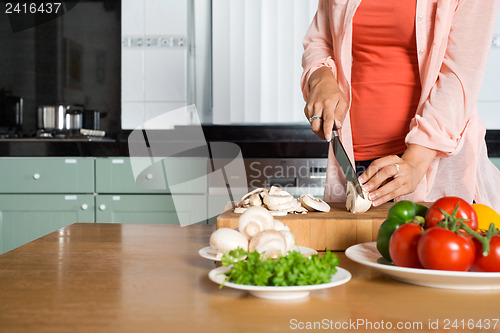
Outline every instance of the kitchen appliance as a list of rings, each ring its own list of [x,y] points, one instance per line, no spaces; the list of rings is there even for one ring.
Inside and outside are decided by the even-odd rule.
[[[247,187],[243,188],[231,188],[231,192],[229,195],[227,185],[217,181],[218,177],[208,177],[208,204],[209,216],[213,217],[211,222],[215,222],[215,217],[222,213],[229,200],[234,201],[239,201],[248,191],[261,187],[269,189],[272,186],[279,186],[291,194],[297,197],[308,193],[319,197],[323,197],[326,178],[327,158],[251,158],[243,160],[247,175],[235,174],[227,171],[228,180],[235,184],[240,183],[239,177],[246,176]],[[219,159],[214,159],[213,165],[227,165],[232,161]]]
[[[346,177],[348,181],[353,183],[357,193],[364,199],[364,195],[361,186],[357,177],[356,172],[348,157],[344,148],[340,140],[338,130],[334,124],[333,133],[334,137],[331,141],[332,148],[335,156],[339,164],[342,171]]]
[[[84,110],[83,113],[83,123],[82,128],[90,130],[100,130],[100,120],[101,114],[99,110]]]
[[[283,188],[291,194],[297,196],[308,193],[318,196],[323,196],[326,179],[326,175],[327,159],[317,158],[250,158],[244,160],[248,189],[249,190],[261,187],[268,188],[274,185]],[[225,184],[216,184],[209,177],[209,193],[214,194],[220,194],[228,192]],[[226,165],[231,161],[216,160],[213,165]],[[236,193],[234,200],[238,201],[241,199],[240,194],[247,194],[246,193]],[[243,176],[241,175],[227,174],[232,179]],[[224,207],[224,202],[221,207]]]
[[[68,110],[65,115],[65,129],[72,132],[80,132],[78,131],[82,128],[83,120],[83,112],[80,110]]]
[[[23,98],[21,97],[2,94],[0,96],[0,128],[8,130],[20,130],[23,124]]]
[[[65,122],[66,112],[70,107],[66,105],[59,104],[57,105],[46,105],[37,107],[37,114],[38,118],[37,121],[37,125],[38,129],[49,132],[52,131],[63,131],[65,128]]]

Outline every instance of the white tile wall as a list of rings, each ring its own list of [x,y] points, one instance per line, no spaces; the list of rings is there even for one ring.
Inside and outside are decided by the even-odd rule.
[[[175,109],[186,106],[187,100],[187,64],[188,0],[122,0],[122,129],[133,129],[142,125],[145,121]],[[186,124],[185,118],[172,114],[172,119],[155,124],[158,129],[171,127],[176,124]],[[174,43],[173,37],[180,37],[184,43],[180,45]],[[161,43],[162,39],[168,41],[166,47]],[[148,43],[148,39],[153,42]]]
[[[174,35],[187,35],[187,0],[145,0],[145,17],[147,18],[145,21],[145,34],[155,35],[164,34],[167,32]]]
[[[149,102],[145,103],[144,116],[144,121],[146,122],[154,118],[157,118],[155,120],[147,123],[147,129],[170,129],[174,127],[174,125],[186,125],[190,124],[190,114],[188,108],[185,107],[185,103],[153,103]]]
[[[142,102],[144,98],[144,63],[143,65],[144,51],[141,49],[122,49],[122,102]]]
[[[500,129],[500,45],[494,43],[489,55],[488,61],[478,100],[478,111],[487,129]],[[497,17],[497,23],[495,29],[494,41],[500,41],[500,8]]]
[[[142,125],[144,121],[144,103],[140,102],[122,102],[122,129],[134,129]]]
[[[144,53],[144,77],[145,101],[152,101],[156,102],[163,101],[185,102],[187,98],[186,91],[186,83],[187,79],[186,72],[186,49],[172,49],[174,48],[164,49],[146,49]]]
[[[144,25],[145,21],[144,8],[144,0],[122,0],[122,35],[132,35],[136,34],[141,35],[144,33]]]

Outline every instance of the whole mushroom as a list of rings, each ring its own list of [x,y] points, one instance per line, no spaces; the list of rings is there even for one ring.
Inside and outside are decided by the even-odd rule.
[[[221,258],[223,254],[229,252],[238,248],[242,248],[243,250],[248,251],[249,242],[247,238],[243,234],[236,230],[228,228],[220,228],[211,234],[209,242],[211,247],[217,251],[217,255],[216,258],[219,259]]]
[[[238,230],[249,239],[250,239],[259,232],[265,230],[269,229],[273,229],[274,225],[274,218],[269,211],[261,206],[252,206],[242,213],[238,220]]]
[[[287,252],[287,242],[285,237],[281,231],[275,230],[265,230],[258,233],[250,240],[249,247],[249,252],[257,251],[264,257],[270,257],[274,258],[280,255],[284,256]]]

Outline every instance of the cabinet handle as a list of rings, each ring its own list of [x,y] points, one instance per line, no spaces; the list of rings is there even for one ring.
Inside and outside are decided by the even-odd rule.
[[[87,210],[88,209],[88,205],[86,204],[82,204],[81,209],[83,210]]]
[[[36,173],[33,175],[33,179],[38,180],[40,178],[40,174]]]
[[[106,209],[106,205],[105,204],[101,204],[99,207],[100,210],[103,211]]]
[[[150,173],[149,172],[146,176],[146,179],[150,180],[153,179],[153,175]]]

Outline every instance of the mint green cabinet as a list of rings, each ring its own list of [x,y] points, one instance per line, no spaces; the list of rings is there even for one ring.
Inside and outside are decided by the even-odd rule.
[[[174,196],[166,194],[160,195],[98,195],[96,198],[96,222],[101,223],[133,223],[156,224],[181,224],[179,223],[191,224],[200,222],[205,223],[206,213],[207,207],[205,195],[194,195]]]
[[[56,194],[0,194],[0,253],[6,252],[61,228],[76,222],[94,222],[94,199],[93,195]]]
[[[4,158],[0,159],[0,193],[94,193],[94,158],[63,158],[55,157],[53,158]]]
[[[207,159],[201,158],[165,158],[154,160],[148,157],[136,157],[128,158],[96,158],[96,193],[183,193],[206,194],[208,185],[207,176],[208,164]]]
[[[103,223],[150,223],[181,224],[206,223],[207,213],[207,179],[208,161],[203,158],[176,158],[160,159],[153,163],[150,158],[141,157],[135,158],[84,158],[80,157],[14,158],[0,158],[0,254],[15,248],[58,229],[76,222]]]

